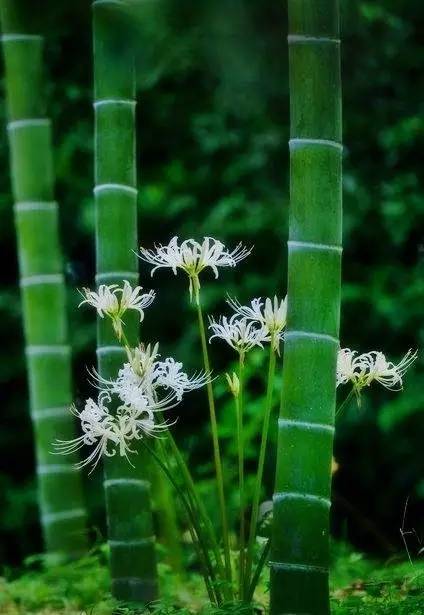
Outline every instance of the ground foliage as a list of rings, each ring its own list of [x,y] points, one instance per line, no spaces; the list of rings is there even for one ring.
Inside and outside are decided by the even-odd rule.
[[[288,213],[288,93],[285,3],[272,0],[166,1],[142,4],[145,12],[130,21],[137,48],[140,197],[140,237],[145,247],[174,235],[200,237],[204,234],[216,236],[232,245],[240,240],[255,245],[254,255],[234,272],[223,272],[220,284],[206,282],[203,289],[208,313],[224,309],[223,298],[227,292],[244,301],[250,297],[285,292],[285,247]],[[345,245],[342,332],[343,344],[361,350],[382,349],[395,358],[408,349],[423,346],[422,299],[424,291],[422,230],[424,216],[421,153],[424,144],[423,81],[424,49],[420,40],[424,25],[424,3],[417,1],[383,0],[376,2],[343,2],[343,21]],[[335,475],[334,532],[356,543],[359,548],[389,553],[403,549],[399,528],[406,532],[410,551],[419,552],[424,490],[422,406],[422,357],[408,376],[405,390],[401,395],[374,388],[358,410],[351,406],[339,426],[335,454],[340,468]],[[68,283],[77,403],[86,395],[85,366],[94,363],[95,330],[91,314],[77,313],[77,286],[92,284],[94,278],[92,145],[90,3],[85,0],[63,3],[46,0],[33,19],[46,35],[49,110],[54,122],[57,186]],[[2,343],[0,369],[2,392],[0,494],[1,562],[13,566],[41,548],[37,514],[33,456],[25,374],[6,139],[0,139],[0,255],[2,259],[3,282],[0,297]],[[197,349],[193,316],[185,294],[185,281],[159,272],[152,285],[158,289],[158,301],[146,317],[144,332],[147,340],[164,339],[163,351],[185,360],[188,368],[196,368]],[[199,478],[202,497],[215,516],[206,410],[199,392],[183,410],[175,430]],[[247,446],[248,470],[253,472],[258,449],[257,427],[260,418],[264,355],[254,352],[249,363],[250,389],[246,413],[251,422],[251,436]],[[217,381],[228,487],[236,473],[233,413],[223,384]],[[94,536],[104,532],[100,471],[87,481]],[[212,352],[217,369],[227,367],[232,355],[213,345]],[[267,462],[267,497],[272,492],[274,459],[271,453]],[[228,499],[237,504],[237,490],[228,488]],[[143,268],[141,281],[147,286],[153,283]],[[0,120],[4,123],[4,102],[0,103]]]
[[[161,586],[163,597],[161,601],[150,605],[148,609],[121,604],[113,600],[108,592],[109,577],[106,565],[106,548],[98,547],[91,555],[73,564],[44,570],[41,563],[33,558],[27,561],[26,569],[20,577],[0,580],[0,612],[5,615],[22,615],[32,613],[40,615],[140,615],[190,615],[194,613],[205,615],[233,614],[238,615],[253,615],[250,610],[239,604],[218,609],[207,604],[202,580],[194,573],[176,580],[167,566],[160,563]],[[371,560],[340,543],[333,546],[333,568],[331,581],[332,611],[335,615],[381,615],[385,614],[400,615],[419,615],[424,605],[423,593],[424,587],[424,562],[379,562]],[[259,615],[265,612],[268,593],[265,574],[257,591],[255,612]]]

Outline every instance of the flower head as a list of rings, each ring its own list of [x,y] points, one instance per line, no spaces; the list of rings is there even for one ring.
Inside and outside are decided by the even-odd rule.
[[[204,237],[202,244],[192,239],[185,240],[179,245],[177,236],[174,236],[167,245],[159,245],[152,249],[140,248],[140,258],[153,266],[152,275],[158,268],[170,268],[175,275],[178,269],[183,270],[189,277],[190,282],[189,289],[191,299],[194,291],[197,302],[200,286],[199,275],[205,268],[211,267],[217,279],[219,267],[233,267],[250,254],[251,250],[246,248],[240,243],[230,252],[221,241],[210,237]]]
[[[90,446],[94,448],[87,458],[76,464],[77,469],[93,463],[92,471],[94,470],[102,456],[114,456],[116,453],[116,446],[118,446],[121,455],[127,457],[128,452],[132,452],[128,444],[129,440],[124,432],[118,424],[115,417],[110,413],[106,403],[111,401],[111,397],[106,393],[102,393],[99,397],[98,405],[93,399],[89,398],[86,402],[83,410],[79,412],[74,405],[70,410],[80,421],[83,434],[76,438],[69,441],[57,440],[54,444],[57,454],[73,454],[78,451],[85,445]]]
[[[338,351],[336,382],[337,386],[351,382],[359,401],[359,394],[361,389],[371,384],[374,380],[378,382],[388,389],[393,390],[401,390],[403,386],[403,377],[407,370],[417,357],[417,352],[409,350],[398,364],[388,361],[383,353],[378,351],[373,351],[359,355],[355,352],[347,348]]]
[[[126,279],[122,288],[115,284],[111,285],[100,285],[97,292],[84,288],[82,293],[84,300],[79,304],[80,306],[86,303],[96,308],[98,314],[102,319],[105,315],[111,318],[114,329],[119,340],[123,332],[122,328],[123,324],[122,318],[127,310],[134,310],[139,312],[141,323],[144,317],[144,309],[152,304],[156,293],[152,290],[147,293],[141,294],[142,286],[137,286],[133,288]]]
[[[252,300],[250,306],[243,306],[237,300],[229,298],[227,302],[234,311],[237,316],[241,317],[253,322],[259,323],[267,332],[275,350],[279,353],[279,346],[280,342],[284,337],[283,330],[286,326],[287,314],[287,296],[280,301],[275,295],[273,299],[265,298],[265,304],[261,298],[256,298]]]
[[[209,318],[209,327],[214,334],[209,338],[209,343],[215,338],[220,338],[224,340],[239,353],[244,353],[250,350],[255,346],[259,346],[263,348],[263,342],[269,341],[268,333],[264,327],[258,327],[254,321],[250,321],[246,318],[239,318],[238,315],[234,315],[229,319],[223,315],[217,322],[213,318]]]
[[[102,455],[112,456],[117,453],[128,458],[128,453],[135,452],[130,448],[132,440],[139,440],[145,437],[155,437],[174,423],[157,416],[171,409],[181,402],[184,393],[200,387],[209,381],[209,375],[199,373],[189,377],[182,369],[183,365],[172,358],[159,361],[158,344],[145,347],[141,346],[133,350],[127,349],[129,360],[120,368],[116,379],[106,379],[92,369],[91,376],[94,385],[100,390],[98,403],[88,399],[83,410],[79,412],[73,406],[72,411],[80,420],[83,435],[70,441],[56,441],[55,446],[57,453],[73,453],[85,445],[94,446],[93,452],[78,466],[84,466],[93,462],[95,467]]]
[[[155,386],[159,386],[174,392],[178,401],[181,401],[184,393],[202,387],[210,381],[210,376],[202,371],[194,374],[190,377],[182,370],[183,364],[174,360],[173,358],[168,358],[158,363],[155,370],[155,379],[154,377]]]

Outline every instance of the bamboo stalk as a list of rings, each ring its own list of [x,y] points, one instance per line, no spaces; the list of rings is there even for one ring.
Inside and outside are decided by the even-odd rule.
[[[50,120],[46,117],[42,64],[43,37],[31,31],[31,2],[23,0],[1,0],[0,11],[5,71],[12,186],[15,205],[15,218],[17,238],[31,414],[35,439],[39,506],[46,550],[53,559],[80,555],[84,552],[87,542],[84,507],[80,474],[73,466],[77,459],[73,457],[57,459],[51,455],[51,445],[57,435],[70,439],[75,438],[73,418],[68,410],[72,401],[71,380],[71,354],[68,338],[66,311],[66,297],[58,225],[58,207],[54,199],[54,185]]]
[[[138,279],[138,263],[134,252],[137,248],[137,201],[135,151],[135,81],[133,53],[127,34],[127,24],[122,11],[127,3],[116,0],[96,0],[93,5],[95,143],[95,179],[97,284],[121,284],[124,278],[134,285]],[[110,560],[113,594],[118,599],[145,603],[157,598],[158,587],[150,489],[146,468],[148,454],[141,449],[132,459],[135,468],[131,467],[126,459],[117,455],[105,461],[105,487],[110,553]],[[126,357],[124,349],[117,344],[109,322],[98,319],[98,367],[102,377],[115,378]],[[135,345],[138,338],[138,325],[135,318],[126,319],[125,333],[131,345]]]
[[[302,613],[321,615],[329,613],[328,571],[329,563],[329,516],[331,485],[331,465],[334,425],[336,370],[339,328],[342,221],[341,171],[342,149],[339,8],[339,0],[289,0],[289,57],[291,104],[291,139],[290,143],[291,179],[290,240],[288,244],[288,323],[285,341],[282,408],[280,417],[271,560],[271,614]]]

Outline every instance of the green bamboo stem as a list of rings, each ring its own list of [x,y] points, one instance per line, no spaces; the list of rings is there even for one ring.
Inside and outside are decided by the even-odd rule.
[[[127,36],[127,23],[124,17],[125,2],[117,0],[96,0],[93,4],[95,142],[95,179],[97,284],[121,284],[124,278],[134,285],[138,280],[138,266],[135,251],[137,247],[137,201],[135,151],[135,82],[133,52]],[[141,449],[138,455],[131,458],[136,468],[131,467],[126,459],[117,455],[105,459],[105,488],[112,585],[112,593],[118,599],[145,603],[157,598],[158,592],[154,533],[151,506],[151,487],[146,470],[148,454]],[[98,319],[98,366],[101,377],[114,378],[126,359],[125,349],[118,345],[109,321]],[[135,345],[138,339],[138,319],[127,317],[125,327],[125,332],[130,344]]]
[[[245,509],[244,484],[244,437],[243,430],[244,380],[244,353],[239,353],[239,368],[238,372],[239,384],[239,388],[238,395],[235,396],[236,415],[237,423],[237,437],[238,459],[239,487],[240,515],[239,540],[239,599],[243,600],[245,568]]]
[[[266,396],[259,457],[255,483],[250,524],[246,563],[246,567],[245,588],[246,598],[249,591],[250,579],[252,572],[258,519],[264,467],[269,430],[270,418],[271,415],[276,363],[276,355],[273,342],[271,340],[270,349]]]
[[[30,0],[1,0],[0,5],[3,50],[5,63],[8,116],[8,131],[19,262],[31,414],[35,439],[39,506],[46,550],[53,559],[81,555],[87,544],[85,521],[86,512],[83,501],[80,473],[73,467],[78,458],[72,456],[57,458],[51,454],[53,441],[59,436],[64,439],[72,439],[76,435],[73,419],[68,409],[72,401],[71,368],[71,351],[68,341],[66,309],[66,295],[58,227],[58,206],[54,199],[54,180],[52,154],[51,121],[46,117],[42,58],[43,38],[31,31],[32,17]]]
[[[232,577],[231,566],[229,532],[225,502],[224,483],[223,479],[222,464],[218,434],[218,429],[215,406],[212,383],[210,380],[207,385],[207,392],[210,415],[215,467],[222,528],[225,565],[228,584],[231,586],[231,581]],[[202,349],[204,368],[206,373],[210,373],[210,364],[206,336],[203,314],[199,297],[197,298],[196,305],[198,319],[198,323]]]
[[[274,499],[271,568],[271,614],[306,613],[313,615],[327,615],[329,611],[329,514],[331,491],[331,467],[336,391],[336,366],[339,343],[340,283],[342,228],[342,147],[339,6],[339,0],[289,0],[289,59],[291,108],[290,181],[291,197],[288,251],[288,318],[284,352],[282,412],[280,416],[276,480]]]

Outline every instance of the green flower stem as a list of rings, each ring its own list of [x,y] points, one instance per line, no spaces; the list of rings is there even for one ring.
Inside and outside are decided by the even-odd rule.
[[[4,60],[10,161],[19,265],[30,408],[34,434],[36,461],[38,501],[45,548],[52,562],[80,556],[85,552],[87,544],[86,525],[86,513],[83,497],[81,474],[73,465],[79,461],[77,454],[57,457],[51,454],[54,439],[71,440],[76,437],[75,423],[68,409],[72,402],[71,349],[69,345],[66,306],[66,292],[59,232],[59,206],[54,197],[54,174],[51,120],[46,115],[46,100],[43,73],[43,37],[35,30],[37,7],[27,0],[0,0],[1,29]]]
[[[214,587],[217,586],[212,564],[209,558],[208,550],[202,539],[202,532],[197,520],[196,512],[192,507],[190,500],[185,496],[184,492],[180,487],[178,483],[174,478],[171,471],[157,453],[146,442],[143,438],[142,444],[153,458],[167,477],[175,489],[183,505],[189,519],[189,527],[191,523],[190,533],[195,547],[198,553],[199,559],[203,567],[203,576],[210,600],[221,604],[215,593]]]
[[[245,356],[243,352],[239,352],[239,371],[238,375],[239,381],[239,391],[235,398],[237,425],[238,468],[239,470],[239,487],[240,509],[239,547],[239,597],[242,601],[244,589],[245,557],[245,509],[244,486],[244,445],[243,422],[243,399],[244,377],[244,360]]]
[[[273,340],[271,340],[270,349],[266,396],[264,417],[263,423],[260,450],[255,485],[252,508],[248,543],[246,565],[245,588],[245,596],[247,597],[250,581],[250,577],[252,572],[257,525],[264,467],[272,405],[276,363],[276,352],[274,348]]]
[[[201,499],[198,495],[196,487],[186,463],[171,433],[168,430],[167,435],[169,444],[183,478],[186,484],[188,494],[189,494],[195,508],[197,509],[204,526],[207,532],[211,548],[214,554],[218,573],[224,582],[226,578],[225,568],[224,566],[213,526],[208,515]],[[227,599],[231,599],[230,587],[225,582],[224,592]]]
[[[246,597],[248,602],[252,601],[256,587],[258,583],[263,569],[267,561],[269,554],[271,545],[271,541],[272,540],[268,539],[263,549],[256,568],[249,587],[247,597]]]
[[[215,407],[212,383],[209,381],[207,385],[207,391],[210,415],[215,467],[220,509],[223,538],[225,564],[227,579],[230,586],[232,577],[231,570],[230,547],[227,515],[225,505],[225,498],[221,456],[218,435],[218,430]],[[197,315],[202,348],[204,368],[207,373],[210,373],[210,364],[208,352],[204,320],[200,299],[197,295],[196,300]]]
[[[181,582],[183,581],[184,571],[181,543],[181,534],[178,522],[176,509],[173,500],[172,488],[163,472],[157,467],[152,469],[154,473],[152,480],[153,501],[156,503],[155,510],[158,520],[161,540],[166,548],[166,560]],[[166,461],[166,454],[164,450],[163,441],[159,438],[157,445],[162,461]]]
[[[342,413],[348,405],[355,393],[355,390],[353,386],[352,388],[344,400],[337,409],[335,415],[336,420]]]

